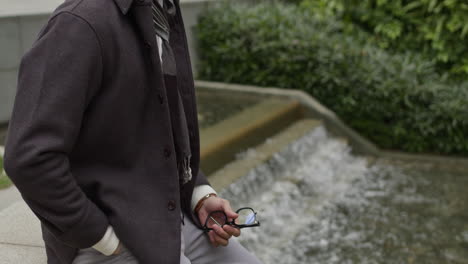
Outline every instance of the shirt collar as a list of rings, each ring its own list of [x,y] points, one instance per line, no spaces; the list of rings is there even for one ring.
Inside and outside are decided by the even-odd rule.
[[[124,15],[127,14],[127,13],[131,6],[134,0],[114,0],[116,4],[117,4],[121,11]],[[175,10],[175,6],[174,0],[168,0],[171,5],[170,9],[171,11]],[[175,2],[179,2],[177,0]]]

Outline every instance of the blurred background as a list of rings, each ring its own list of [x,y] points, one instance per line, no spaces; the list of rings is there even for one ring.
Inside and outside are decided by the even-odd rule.
[[[306,1],[285,1],[285,4],[269,1],[261,1],[251,6],[232,5],[211,11],[202,17],[197,27],[200,46],[201,60],[199,78],[227,82],[300,89],[312,95],[335,112],[349,125],[381,147],[412,152],[434,153],[464,156],[468,155],[468,5],[467,1],[445,0],[400,0],[396,1],[376,0],[310,0]]]

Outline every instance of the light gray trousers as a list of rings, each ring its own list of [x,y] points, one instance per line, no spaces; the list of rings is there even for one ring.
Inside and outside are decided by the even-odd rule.
[[[215,264],[219,263],[226,264],[262,264],[256,257],[245,249],[234,237],[229,240],[229,245],[225,247],[220,246],[216,248],[211,245],[208,236],[201,230],[196,227],[188,217],[184,217],[185,225],[182,225],[181,244],[181,253],[180,264]],[[138,264],[138,262],[128,249],[123,246],[121,254],[113,256],[105,256],[93,248],[81,249],[72,264]]]

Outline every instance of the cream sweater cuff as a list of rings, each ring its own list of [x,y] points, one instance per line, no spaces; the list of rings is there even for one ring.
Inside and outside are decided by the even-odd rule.
[[[191,203],[191,207],[192,211],[194,211],[196,206],[200,199],[201,199],[208,194],[213,193],[217,194],[216,192],[211,186],[207,185],[202,185],[195,187],[192,196]]]
[[[120,241],[116,234],[115,233],[113,228],[109,225],[103,237],[99,242],[92,246],[95,249],[105,255],[108,256],[112,255],[114,253],[118,246]]]

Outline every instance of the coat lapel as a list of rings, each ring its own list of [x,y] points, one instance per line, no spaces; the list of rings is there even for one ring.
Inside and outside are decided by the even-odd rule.
[[[151,75],[155,77],[155,82],[157,83],[157,87],[162,87],[163,74],[162,73],[162,67],[161,63],[159,59],[159,53],[158,49],[154,30],[152,22],[152,17],[151,0],[133,0],[133,4],[129,7],[128,6],[128,2],[132,2],[132,0],[113,0],[122,4],[118,5],[124,14],[126,9],[128,7],[128,15],[133,21],[139,35],[149,56],[149,59],[151,62],[152,69],[155,73]]]

